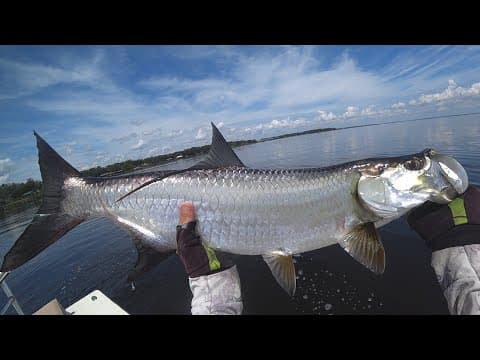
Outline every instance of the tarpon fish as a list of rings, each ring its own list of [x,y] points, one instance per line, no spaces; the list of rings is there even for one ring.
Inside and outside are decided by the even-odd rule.
[[[39,155],[39,162],[43,183],[43,201],[33,221],[25,230],[5,257],[1,271],[11,271],[35,256],[83,221],[97,217],[108,217],[130,233],[138,250],[137,264],[127,278],[132,281],[176,251],[176,226],[179,220],[179,205],[185,201],[193,201],[196,210],[199,234],[207,245],[220,252],[244,255],[262,255],[279,284],[291,295],[295,293],[296,281],[293,255],[337,244],[343,247],[349,255],[375,273],[383,273],[385,268],[385,254],[377,229],[427,201],[448,203],[464,192],[469,184],[465,169],[454,159],[430,149],[411,155],[387,158],[373,158],[322,168],[286,169],[255,169],[246,167],[233,151],[217,128],[212,124],[213,135],[210,150],[203,160],[188,169],[164,171],[109,177],[84,177],[35,133]]]

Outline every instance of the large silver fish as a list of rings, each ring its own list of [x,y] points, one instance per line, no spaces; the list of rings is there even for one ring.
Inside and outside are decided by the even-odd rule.
[[[171,254],[176,249],[175,230],[178,220],[180,202],[192,200],[196,208],[199,234],[209,246],[222,252],[246,255],[262,255],[280,285],[292,296],[295,291],[295,271],[291,255],[317,249],[338,243],[355,259],[376,273],[383,273],[385,266],[384,249],[376,229],[427,201],[447,203],[466,190],[468,183],[467,173],[456,160],[430,149],[408,156],[362,160],[324,168],[292,169],[279,170],[246,168],[235,154],[216,127],[212,123],[213,133],[211,150],[203,160],[191,168],[179,171],[165,171],[103,178],[85,178],[59,155],[36,133],[39,161],[44,187],[44,198],[36,216],[5,257],[1,271],[10,271],[23,264],[86,219],[103,216],[108,216],[131,233],[139,253],[136,266],[129,276],[129,281],[134,279]]]

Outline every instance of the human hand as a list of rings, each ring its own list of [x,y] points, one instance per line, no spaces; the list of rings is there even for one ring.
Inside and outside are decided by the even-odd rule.
[[[180,257],[188,275],[192,278],[200,276],[207,275],[224,270],[232,265],[225,259],[219,260],[214,250],[202,242],[200,237],[196,231],[197,219],[196,221],[195,210],[192,202],[183,202],[180,206],[180,225],[177,225],[177,233],[176,237],[177,243],[177,252]]]
[[[476,187],[470,185],[464,193],[448,204],[442,205],[428,202],[418,208],[413,210],[408,216],[407,221],[412,229],[416,231],[426,242],[427,246],[434,250],[438,250],[446,248],[471,244],[480,244],[480,190]]]

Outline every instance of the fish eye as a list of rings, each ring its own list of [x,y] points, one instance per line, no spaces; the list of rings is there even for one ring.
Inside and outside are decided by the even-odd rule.
[[[403,163],[404,167],[408,170],[414,171],[423,169],[423,168],[425,165],[425,160],[421,158],[414,158],[414,159],[406,161]]]

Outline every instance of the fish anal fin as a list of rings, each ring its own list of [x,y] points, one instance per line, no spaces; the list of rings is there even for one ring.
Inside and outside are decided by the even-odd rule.
[[[373,222],[358,225],[348,233],[340,243],[341,246],[354,258],[363,265],[376,274],[382,274],[385,269],[385,251],[378,232]]]
[[[148,239],[141,233],[135,229],[122,223],[118,223],[131,237],[137,251],[137,260],[133,269],[129,272],[127,280],[129,282],[133,282],[170,256],[174,253],[175,250],[168,248],[162,249],[158,249],[152,246],[149,239]]]
[[[262,256],[264,260],[270,269],[272,273],[276,280],[279,284],[289,295],[293,297],[295,293],[296,287],[296,276],[295,269],[292,256],[290,255],[266,254]]]
[[[140,277],[174,253],[174,250],[168,250],[164,252],[160,252],[152,247],[148,246],[139,239],[134,240],[137,251],[137,260],[135,265],[133,269],[129,272],[127,280],[128,282],[132,282]]]

